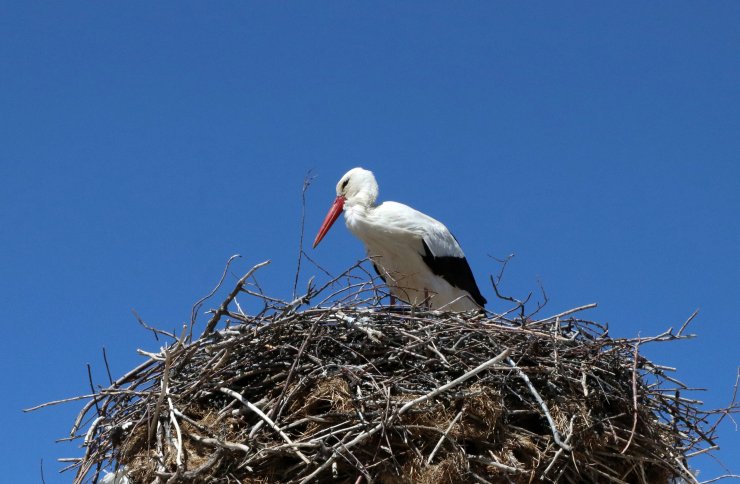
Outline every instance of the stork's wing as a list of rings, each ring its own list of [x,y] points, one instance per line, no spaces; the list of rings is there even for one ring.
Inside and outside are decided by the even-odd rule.
[[[480,292],[469,265],[461,248],[456,239],[444,224],[431,217],[405,205],[394,202],[386,202],[378,207],[378,212],[387,220],[393,221],[390,225],[395,229],[414,234],[421,241],[420,254],[425,263],[435,275],[442,277],[450,284],[459,289],[467,291],[477,304],[484,306],[487,302]]]
[[[447,256],[435,256],[426,240],[422,238],[422,241],[425,252],[421,257],[434,274],[444,278],[448,283],[457,288],[467,291],[476,303],[483,307],[487,302],[480,292],[468,263],[465,257]]]

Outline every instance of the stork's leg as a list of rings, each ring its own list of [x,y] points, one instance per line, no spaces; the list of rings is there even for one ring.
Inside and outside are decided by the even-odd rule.
[[[431,309],[430,298],[429,292],[427,288],[424,289],[424,294],[423,307],[428,310]]]
[[[394,295],[392,294],[388,297],[390,297],[390,305],[391,307],[395,307],[396,301],[396,299]]]

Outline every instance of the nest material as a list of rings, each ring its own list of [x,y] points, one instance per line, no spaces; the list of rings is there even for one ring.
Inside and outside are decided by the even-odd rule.
[[[98,394],[84,408],[72,432],[78,434],[83,421],[90,419],[84,439],[85,457],[73,463],[77,483],[96,479],[102,468],[124,467],[132,482],[373,482],[384,483],[531,482],[535,480],[569,482],[666,483],[676,478],[694,482],[686,461],[689,454],[715,445],[699,402],[679,396],[683,385],[638,352],[640,344],[686,337],[669,331],[655,338],[611,339],[602,326],[575,317],[578,309],[536,321],[481,314],[449,314],[368,304],[367,286],[355,287],[342,304],[296,311],[296,305],[268,299],[265,310],[253,317],[231,308],[235,296],[248,291],[244,277],[212,317],[205,335],[189,343],[184,336]],[[225,330],[210,332],[223,316],[230,320]]]

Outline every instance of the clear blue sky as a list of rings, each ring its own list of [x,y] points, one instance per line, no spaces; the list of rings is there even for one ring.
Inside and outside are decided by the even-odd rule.
[[[158,344],[133,320],[132,307],[151,325],[175,329],[188,319],[192,303],[211,289],[230,254],[241,253],[235,275],[268,258],[274,262],[258,276],[268,293],[288,298],[292,287],[299,231],[301,183],[309,168],[317,177],[307,196],[307,236],[312,238],[332,200],[337,178],[357,164],[376,171],[383,199],[407,203],[445,222],[459,238],[492,310],[504,310],[485,280],[499,265],[491,258],[516,253],[503,283],[506,291],[523,296],[541,280],[551,300],[546,312],[552,313],[590,302],[600,303],[588,316],[609,323],[615,336],[653,335],[680,324],[698,307],[697,340],[645,349],[650,357],[677,368],[680,380],[710,389],[700,396],[712,407],[727,404],[739,362],[740,258],[740,2],[660,2],[116,2],[4,2],[0,8],[0,303],[4,333],[0,451],[5,482],[37,482],[42,458],[48,483],[70,481],[71,475],[58,476],[56,458],[81,455],[75,445],[53,443],[68,432],[79,404],[23,415],[21,407],[88,392],[85,364],[92,363],[96,383],[106,383],[100,348],[106,347],[115,378],[142,361],[135,348],[157,350]],[[339,223],[312,256],[335,272],[363,257],[363,246]],[[721,427],[721,459],[739,473],[740,435],[729,422]],[[724,472],[713,460],[695,460],[707,478]]]

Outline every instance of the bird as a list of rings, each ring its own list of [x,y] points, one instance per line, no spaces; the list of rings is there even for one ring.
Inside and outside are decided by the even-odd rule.
[[[357,166],[341,177],[336,187],[336,196],[313,242],[314,250],[343,211],[348,230],[365,244],[368,256],[378,274],[390,289],[392,305],[395,298],[416,306],[420,306],[435,310],[458,312],[481,310],[487,302],[478,288],[473,273],[457,240],[444,224],[433,218],[402,203],[388,201],[375,205],[380,191],[373,172]]]

